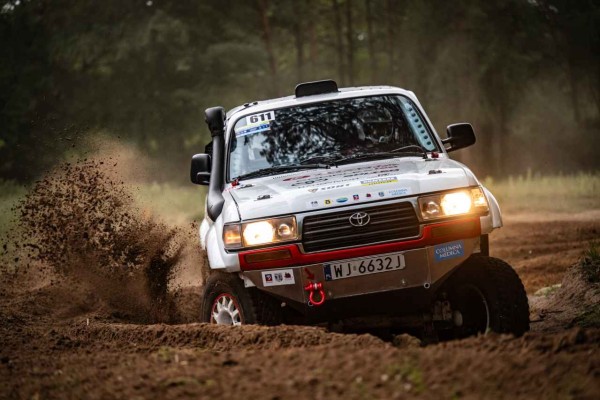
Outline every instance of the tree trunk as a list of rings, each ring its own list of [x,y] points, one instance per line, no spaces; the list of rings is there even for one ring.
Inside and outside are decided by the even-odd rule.
[[[309,50],[310,70],[311,80],[315,79],[316,71],[316,65],[318,56],[317,39],[315,24],[316,14],[314,8],[313,10],[314,2],[311,0],[306,0],[307,7],[308,11],[308,24],[309,46]]]
[[[573,113],[576,125],[578,128],[582,128],[582,121],[579,103],[578,98],[577,81],[575,69],[573,59],[569,53],[567,63],[567,68],[569,81],[571,102],[572,103]]]
[[[354,32],[353,32],[352,9],[351,0],[346,0],[346,21],[347,55],[347,81],[350,86],[354,86],[354,42],[353,38]]]
[[[387,37],[387,42],[388,64],[388,78],[393,80],[394,72],[394,52],[395,43],[394,36],[394,32],[393,9],[393,0],[387,0],[386,5],[386,15]]]
[[[340,82],[344,82],[344,51],[342,39],[342,28],[340,8],[337,0],[332,0],[334,19],[336,46],[338,69],[338,76],[337,80]]]
[[[293,26],[295,42],[296,52],[296,59],[297,79],[299,83],[304,81],[304,40],[301,23],[304,15],[303,11],[302,2],[293,1],[292,4],[292,8],[294,16],[294,26]]]
[[[371,84],[376,83],[378,75],[377,70],[377,60],[375,54],[375,41],[373,29],[373,20],[371,10],[371,0],[365,0],[365,9],[367,29],[368,39],[368,46],[369,62],[370,70]]]
[[[278,95],[278,90],[277,67],[272,42],[271,28],[268,14],[269,0],[257,0],[258,9],[261,22],[262,34],[262,38],[267,52],[269,68],[271,76],[270,83],[271,81],[271,95]]]

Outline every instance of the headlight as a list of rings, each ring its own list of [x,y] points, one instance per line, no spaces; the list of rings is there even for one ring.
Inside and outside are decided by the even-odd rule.
[[[444,193],[437,195],[419,198],[419,206],[422,218],[425,220],[448,217],[473,213],[482,213],[488,211],[488,206],[486,198],[481,188],[472,188]]]
[[[223,236],[224,244],[227,249],[232,249],[244,247],[249,247],[287,241],[296,240],[298,236],[295,217],[285,217],[283,218],[276,218],[240,224],[230,224],[224,226]]]

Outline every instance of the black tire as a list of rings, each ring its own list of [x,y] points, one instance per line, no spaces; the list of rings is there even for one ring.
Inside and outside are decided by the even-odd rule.
[[[281,308],[278,302],[273,298],[255,288],[245,288],[242,280],[235,274],[216,271],[212,271],[209,276],[204,287],[202,299],[202,307],[201,316],[202,322],[214,323],[218,323],[213,316],[213,310],[216,311],[216,303],[218,300],[227,301],[231,298],[234,303],[234,307],[239,310],[239,321],[236,314],[236,321],[240,324],[278,325],[282,322],[281,312]],[[218,322],[229,324],[227,318]]]
[[[507,333],[520,336],[529,330],[529,309],[527,296],[523,284],[515,271],[508,263],[496,258],[479,255],[471,255],[449,279],[445,286],[445,290],[451,306],[455,313],[455,322],[460,319],[461,325],[454,328],[454,336],[459,338],[486,332],[488,329],[498,333]],[[456,311],[460,312],[457,317]]]

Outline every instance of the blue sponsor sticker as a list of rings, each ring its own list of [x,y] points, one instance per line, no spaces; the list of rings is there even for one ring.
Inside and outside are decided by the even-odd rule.
[[[331,267],[328,263],[324,268],[324,272],[326,281],[330,281],[332,280]]]
[[[434,251],[435,261],[438,262],[450,259],[464,256],[464,241],[461,240],[442,244],[434,247]]]
[[[270,124],[271,123],[267,122],[262,124],[248,127],[245,127],[236,132],[236,137],[241,137],[253,134],[259,133],[265,131],[270,130]]]
[[[346,197],[340,197],[342,198],[338,198],[337,197],[336,202],[341,203],[347,202],[348,200],[348,198]]]
[[[410,192],[409,188],[400,188],[391,190],[388,191],[391,196],[402,196],[410,194]]]

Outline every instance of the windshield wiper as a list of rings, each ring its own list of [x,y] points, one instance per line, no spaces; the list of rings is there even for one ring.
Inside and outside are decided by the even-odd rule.
[[[423,156],[423,153],[411,152],[401,151],[403,152],[395,152],[391,151],[389,152],[384,152],[364,153],[358,154],[340,159],[335,162],[337,165],[358,160],[380,159],[389,158],[415,156]]]
[[[307,165],[307,163],[322,162],[329,164],[330,164],[341,158],[342,157],[338,154],[334,154],[336,155],[320,155],[309,157],[300,161],[299,164],[303,165]]]
[[[264,168],[238,176],[232,180],[240,181],[240,180],[253,178],[271,175],[279,172],[286,171],[290,171],[308,169],[329,169],[331,166],[328,164],[296,164],[292,165],[280,166],[275,166]]]
[[[419,150],[419,153],[424,157],[422,158],[427,159],[428,155],[427,151],[422,148],[421,146],[415,145],[408,145],[402,147],[391,150],[389,153],[406,152],[411,151],[409,150],[415,149]]]

